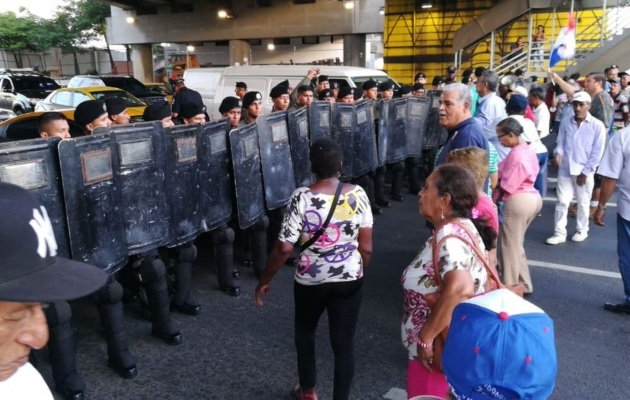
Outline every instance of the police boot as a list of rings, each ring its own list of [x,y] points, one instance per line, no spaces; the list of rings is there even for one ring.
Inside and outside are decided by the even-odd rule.
[[[100,320],[106,335],[108,350],[108,366],[116,371],[120,377],[127,379],[131,379],[137,376],[136,359],[130,352],[127,341],[127,334],[124,322],[122,298],[123,294],[123,289],[119,282],[111,275],[109,282],[94,295],[98,308]]]
[[[260,279],[266,267],[267,261],[267,230],[269,226],[269,220],[265,215],[261,219],[256,222],[253,226],[249,228],[251,244],[252,258],[252,268],[257,279]]]
[[[74,330],[71,323],[71,309],[69,303],[65,301],[58,301],[52,303],[44,310],[49,328],[49,339],[48,346],[53,378],[56,391],[63,396],[64,399],[73,400],[84,400],[85,383],[83,379],[76,369],[76,347],[74,339]]]
[[[377,168],[374,174],[373,182],[374,190],[374,197],[377,205],[381,207],[391,207],[390,203],[387,199],[385,195],[385,174],[386,170],[385,166]]]
[[[405,165],[407,172],[409,191],[410,194],[417,194],[420,189],[419,170],[421,158],[417,157],[410,157],[405,160]]]
[[[228,227],[215,229],[212,233],[212,240],[214,245],[218,284],[220,290],[231,296],[240,296],[240,287],[236,280],[233,273],[234,269],[234,252],[233,248],[235,238],[235,234],[234,230]]]
[[[174,278],[174,296],[171,305],[171,310],[177,311],[184,314],[194,316],[200,314],[201,307],[200,304],[190,297],[192,286],[192,264],[197,256],[197,247],[191,242],[175,248],[176,260],[173,268]]]
[[[391,182],[391,198],[396,201],[403,201],[402,190],[402,185],[404,169],[404,161],[391,164],[387,167],[391,170],[392,175]]]
[[[181,344],[182,340],[182,336],[175,326],[170,317],[169,310],[169,299],[167,287],[165,266],[158,256],[156,252],[145,256],[136,268],[136,273],[146,295],[152,323],[152,335],[163,340],[168,344],[173,345]]]

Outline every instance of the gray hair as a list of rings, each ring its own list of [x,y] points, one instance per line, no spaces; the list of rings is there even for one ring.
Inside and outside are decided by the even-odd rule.
[[[461,83],[453,83],[445,86],[442,90],[442,92],[457,92],[458,96],[458,100],[461,102],[466,103],[470,106],[472,105],[472,96],[470,88],[466,85]]]
[[[497,89],[500,81],[499,77],[497,73],[491,70],[487,70],[482,73],[483,82],[487,82],[488,90],[491,92],[496,92]]]

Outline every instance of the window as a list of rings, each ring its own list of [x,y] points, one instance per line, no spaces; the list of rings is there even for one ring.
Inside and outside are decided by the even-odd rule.
[[[6,138],[8,141],[12,141],[29,139],[40,138],[38,131],[37,122],[37,118],[32,118],[30,119],[22,120],[9,125],[6,131]]]
[[[11,82],[10,79],[6,78],[5,77],[2,81],[1,86],[2,92],[12,92],[12,89],[13,87]]]
[[[71,103],[72,92],[66,91],[62,91],[54,95],[51,99],[51,103],[59,105],[71,107],[72,101]]]
[[[53,91],[61,87],[53,80],[49,78],[37,76],[23,76],[15,79],[16,90],[21,91]]]
[[[129,95],[126,91],[109,90],[111,91],[93,92],[91,94],[95,99],[104,101],[109,98],[117,98],[121,100],[125,103],[126,107],[137,107],[146,105],[136,98]]]
[[[90,97],[81,92],[68,92],[72,94],[72,97],[71,106],[76,108],[79,104],[83,102],[91,99]]]

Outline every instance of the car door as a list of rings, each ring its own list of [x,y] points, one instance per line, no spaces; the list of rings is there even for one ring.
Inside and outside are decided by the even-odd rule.
[[[6,78],[2,78],[0,81],[0,108],[7,110],[12,110],[13,89],[10,79]]]
[[[66,109],[72,107],[72,91],[58,91],[50,100],[50,109],[56,110],[57,109]]]

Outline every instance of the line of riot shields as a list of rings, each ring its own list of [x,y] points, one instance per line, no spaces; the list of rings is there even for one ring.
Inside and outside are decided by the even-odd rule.
[[[411,97],[376,102],[361,101],[355,104],[316,102],[307,107],[291,112],[278,112],[259,117],[255,123],[229,131],[227,120],[197,125],[181,125],[164,129],[159,122],[144,123],[98,128],[89,136],[66,139],[35,139],[0,144],[0,181],[17,184],[32,192],[47,208],[58,243],[58,254],[95,265],[111,273],[125,265],[129,256],[164,246],[173,247],[186,243],[236,217],[241,228],[245,229],[257,222],[266,212],[286,205],[294,189],[314,182],[309,159],[309,145],[320,137],[332,137],[342,146],[344,159],[341,179],[347,180],[361,176],[380,166],[419,156],[423,150],[441,145],[446,139],[446,133],[437,123],[437,96]],[[373,124],[378,110],[378,125]]]

